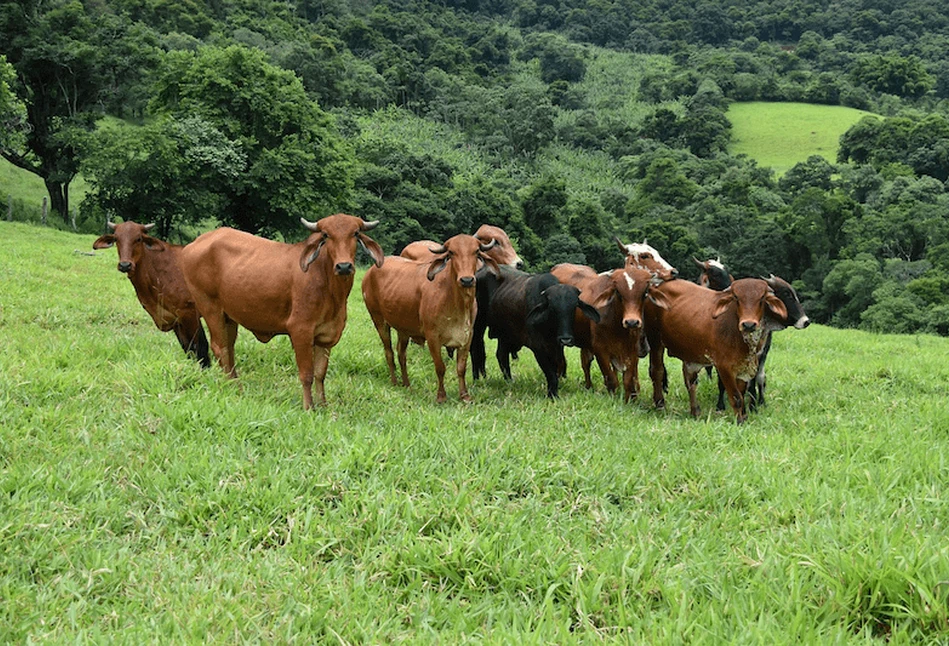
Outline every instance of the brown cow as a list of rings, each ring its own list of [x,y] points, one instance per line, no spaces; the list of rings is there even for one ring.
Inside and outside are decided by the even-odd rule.
[[[93,244],[93,249],[102,249],[117,246],[119,261],[116,269],[127,275],[134,288],[139,301],[162,332],[173,330],[183,350],[189,355],[197,359],[203,368],[210,365],[208,343],[193,299],[186,285],[179,263],[182,246],[170,244],[147,234],[155,224],[143,225],[130,221],[118,224],[107,223],[113,233],[101,236]]]
[[[629,267],[648,270],[656,277],[664,281],[675,279],[678,275],[678,270],[665,261],[656,249],[647,244],[646,240],[640,243],[623,244],[618,237],[613,237],[620,251],[624,254],[626,267]]]
[[[306,240],[295,244],[276,242],[233,229],[223,228],[205,233],[184,248],[181,258],[185,278],[209,330],[212,348],[226,374],[236,378],[234,348],[239,324],[248,329],[263,343],[280,334],[290,335],[303,392],[304,409],[313,408],[312,388],[315,381],[317,402],[325,406],[324,381],[331,349],[340,340],[347,318],[347,299],[354,281],[354,262],[357,243],[367,251],[377,265],[382,265],[384,256],[380,246],[363,232],[374,229],[378,222],[365,222],[354,215],[336,214],[313,223],[300,218],[303,225],[312,232]]]
[[[598,274],[590,267],[563,263],[552,268],[551,273],[563,283],[573,285],[581,290],[581,298],[597,309],[601,317],[598,323],[578,314],[575,318],[574,329],[576,343],[581,349],[581,363],[587,388],[591,388],[590,364],[595,357],[608,391],[612,393],[617,387],[616,370],[623,372],[624,403],[639,395],[638,371],[640,340],[643,330],[643,305],[654,279],[648,270],[633,268],[616,269],[608,273]]]
[[[523,267],[523,262],[516,252],[506,232],[501,228],[485,224],[480,227],[474,235],[481,243],[487,245],[491,244],[492,240],[496,242],[487,253],[498,265],[508,265],[515,268]],[[401,257],[418,261],[430,261],[435,259],[431,249],[440,247],[439,243],[428,240],[409,243],[400,253]]]
[[[409,340],[421,344],[427,342],[435,367],[438,385],[436,401],[442,404],[447,398],[444,384],[445,364],[441,355],[442,346],[457,350],[456,363],[460,399],[470,401],[465,380],[465,374],[477,308],[475,297],[475,274],[480,260],[494,275],[499,272],[497,263],[487,254],[496,243],[483,244],[472,235],[457,235],[430,250],[435,258],[429,262],[414,261],[399,257],[388,257],[384,266],[368,270],[362,283],[364,301],[382,342],[392,383],[396,384],[395,364],[391,342],[391,329],[395,329],[398,336],[398,355],[403,386],[409,386],[406,364],[406,350]]]
[[[684,280],[665,281],[653,290],[645,308],[646,331],[650,347],[650,374],[653,384],[653,399],[658,408],[664,407],[663,383],[665,376],[663,357],[665,349],[672,356],[682,360],[683,377],[689,394],[691,414],[696,418],[700,412],[696,399],[697,378],[702,366],[714,365],[726,389],[739,424],[746,420],[744,394],[748,381],[754,379],[758,365],[758,352],[764,340],[766,312],[783,320],[787,315],[787,308],[763,279],[738,279],[725,291],[714,291]]]

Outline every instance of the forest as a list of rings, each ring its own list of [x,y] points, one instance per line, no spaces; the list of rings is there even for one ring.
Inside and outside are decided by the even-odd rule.
[[[735,0],[714,3],[701,0],[564,0],[243,2],[239,0],[4,0],[0,13],[0,156],[43,179],[55,214],[64,223],[71,217],[70,186],[81,175],[88,187],[75,217],[78,230],[99,233],[108,219],[156,222],[162,237],[185,241],[206,226],[228,225],[270,237],[300,239],[299,216],[315,219],[341,210],[384,223],[373,234],[389,254],[423,237],[440,240],[488,222],[506,228],[531,270],[569,260],[606,270],[620,262],[613,238],[648,240],[688,278],[695,258],[719,257],[737,277],[777,274],[795,284],[813,321],[879,332],[949,334],[949,6],[934,0]],[[729,104],[742,101],[802,102],[858,108],[873,113],[845,132],[835,163],[815,155],[780,176],[746,157],[730,155]]]

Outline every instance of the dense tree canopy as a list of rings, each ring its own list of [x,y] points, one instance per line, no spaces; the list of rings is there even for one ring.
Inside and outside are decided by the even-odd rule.
[[[259,3],[120,0],[11,0],[0,9],[0,86],[1,154],[44,178],[54,207],[66,218],[70,182],[80,170],[90,188],[81,208],[90,223],[109,217],[156,221],[165,235],[210,221],[270,235],[299,236],[298,220],[346,210],[386,223],[374,234],[390,254],[416,238],[442,239],[487,222],[505,227],[533,269],[572,259],[605,270],[619,262],[612,238],[648,239],[688,275],[692,256],[720,256],[737,275],[778,274],[796,283],[816,321],[887,330],[887,311],[897,318],[889,329],[949,332],[943,277],[949,269],[949,62],[949,10],[936,0],[842,3],[825,0],[733,0],[727,3],[642,0],[499,0],[446,3],[412,0]],[[836,161],[812,156],[777,179],[770,170],[728,154],[732,127],[724,111],[735,100],[799,101],[855,107],[875,112],[844,135]]]

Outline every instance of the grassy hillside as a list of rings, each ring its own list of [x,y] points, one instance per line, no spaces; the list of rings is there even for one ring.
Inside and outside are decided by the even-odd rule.
[[[228,382],[217,369],[202,371],[182,356],[172,335],[158,332],[115,267],[115,250],[86,255],[94,238],[0,221],[0,330],[4,349],[0,357],[0,641],[236,642],[243,641],[571,643],[618,637],[635,642],[857,643],[874,636],[919,643],[949,639],[949,546],[944,538],[949,512],[943,493],[949,461],[948,339],[867,335],[817,326],[776,336],[769,369],[771,403],[742,428],[715,411],[693,421],[672,360],[668,411],[658,412],[645,402],[626,407],[597,388],[592,394],[581,389],[575,351],[560,401],[545,401],[541,373],[528,351],[515,363],[515,384],[504,384],[491,357],[488,379],[473,386],[474,404],[434,405],[434,378],[426,351],[410,347],[411,390],[389,385],[382,350],[355,287],[350,303],[350,322],[329,363],[328,408],[304,414],[290,346],[283,336],[263,346],[242,330],[236,351],[240,381]],[[699,394],[706,410],[714,406],[713,383],[703,379]]]
[[[726,114],[733,126],[732,141],[729,152],[733,154],[745,154],[757,161],[759,165],[773,168],[778,176],[782,175],[793,166],[813,155],[824,156],[830,163],[835,163],[840,136],[855,123],[871,113],[846,107],[795,103],[748,102],[732,104]]]

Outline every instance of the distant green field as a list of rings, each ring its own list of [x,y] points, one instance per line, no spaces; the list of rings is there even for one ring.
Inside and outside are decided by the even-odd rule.
[[[812,155],[820,155],[835,164],[840,135],[865,116],[873,116],[869,112],[838,106],[829,106],[799,103],[750,102],[733,104],[726,113],[733,126],[732,141],[729,152],[733,154],[745,154],[757,161],[759,165],[773,168],[778,176],[782,175],[797,163],[805,160]]]
[[[21,170],[4,159],[0,158],[0,196],[4,205],[10,195],[19,200],[40,205],[43,198],[47,196],[47,192],[43,180],[36,175]]]

